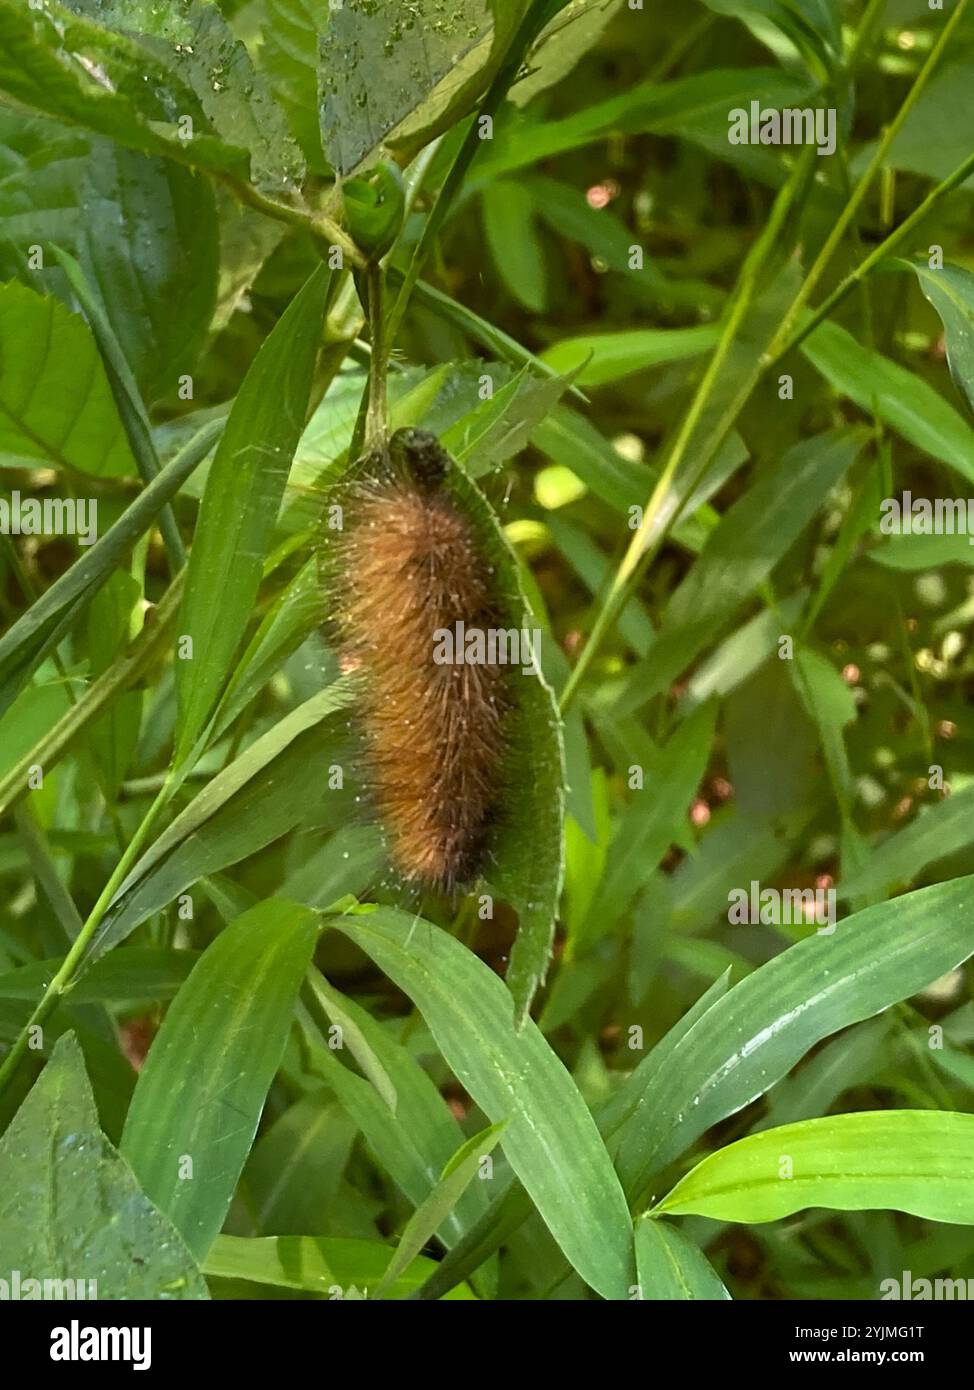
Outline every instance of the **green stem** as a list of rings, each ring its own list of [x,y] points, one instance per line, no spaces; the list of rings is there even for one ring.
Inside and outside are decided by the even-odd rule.
[[[388,432],[387,377],[388,361],[388,340],[385,332],[384,313],[384,272],[379,264],[372,264],[366,272],[367,301],[371,336],[371,353],[368,383],[368,405],[365,426],[365,442],[367,450],[379,445],[386,439]]]
[[[778,359],[782,342],[788,341],[797,320],[859,210],[876,174],[882,167],[892,144],[926,86],[953,32],[963,15],[970,0],[960,0],[930,52],[897,114],[886,128],[868,165],[841,212],[784,318],[766,355],[766,362]]]
[[[777,347],[772,356],[770,347],[763,360],[766,368],[772,367],[805,339],[864,279],[876,265],[900,246],[945,196],[974,173],[974,153],[971,153],[949,176],[936,186],[902,223],[868,254],[865,258],[787,338]]]
[[[170,774],[152,803],[59,968],[0,1068],[0,1096],[8,1086],[28,1048],[32,1031],[42,1025],[61,1002],[76,981],[79,968],[102,920],[114,894],[138,856],[160,814],[178,785],[178,779]]]
[[[438,193],[408,267],[390,316],[387,332],[388,343],[394,343],[412,293],[454,199],[481,144],[481,123],[484,117],[493,119],[520,69],[523,59],[541,30],[564,5],[564,0],[542,0],[530,7],[510,42],[503,61]]]
[[[775,248],[783,227],[801,189],[806,186],[814,156],[814,146],[806,146],[779,193],[766,226],[750,252],[727,309],[721,335],[638,526],[623,557],[589,637],[560,697],[561,711],[567,710],[612,621],[623,607],[644,568],[678,514],[681,501],[671,484],[683,460],[737,333],[753,301],[760,273]],[[702,461],[688,485],[687,497],[709,462],[709,454]]]
[[[267,197],[245,181],[224,176],[222,180],[239,201],[268,217],[309,233],[322,251],[333,245],[340,246],[344,257],[354,268],[364,268],[366,259],[353,240],[333,219],[322,213],[313,212],[281,203]]]

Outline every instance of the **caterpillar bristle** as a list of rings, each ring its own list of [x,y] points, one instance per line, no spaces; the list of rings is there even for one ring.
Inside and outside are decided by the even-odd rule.
[[[363,674],[362,730],[369,795],[382,824],[394,867],[409,886],[451,892],[471,884],[484,867],[497,806],[512,697],[509,668],[488,660],[472,664],[437,664],[435,634],[463,623],[466,629],[487,630],[503,626],[504,597],[497,592],[493,569],[481,554],[473,528],[446,482],[452,462],[433,435],[419,430],[401,430],[387,448],[364,459],[343,492],[341,532],[332,540],[331,589],[344,664],[359,667]]]

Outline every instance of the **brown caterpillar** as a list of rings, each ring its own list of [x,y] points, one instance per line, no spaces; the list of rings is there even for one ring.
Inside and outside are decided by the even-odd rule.
[[[356,666],[364,675],[362,724],[367,780],[393,863],[403,878],[419,887],[450,890],[470,883],[484,867],[497,811],[508,724],[513,708],[510,668],[490,660],[443,665],[436,661],[437,634],[457,626],[483,631],[502,629],[507,608],[492,563],[484,556],[472,526],[449,484],[455,465],[433,434],[415,429],[398,430],[387,447],[366,456],[341,486],[341,529],[331,544],[328,565],[337,632],[346,665]]]

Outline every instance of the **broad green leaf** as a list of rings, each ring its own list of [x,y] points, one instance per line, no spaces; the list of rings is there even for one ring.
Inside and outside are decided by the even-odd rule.
[[[314,815],[323,824],[341,823],[352,813],[351,789],[330,790],[326,773],[342,743],[343,729],[336,728],[355,691],[347,680],[325,689],[279,721],[209,782],[145,852],[116,891],[90,947],[87,960],[93,960],[125,938],[137,925],[172,901],[195,882],[249,856]]]
[[[480,1170],[484,1159],[498,1143],[506,1127],[506,1121],[487,1128],[462,1144],[445,1167],[439,1180],[405,1225],[395,1252],[376,1291],[376,1297],[383,1297],[419,1254],[440,1225],[445,1221]]]
[[[321,597],[316,558],[312,557],[289,583],[262,621],[239,661],[217,709],[213,735],[218,738],[271,678],[284,662],[321,623]]]
[[[84,210],[73,245],[84,274],[97,293],[126,359],[148,405],[161,395],[174,394],[180,378],[191,375],[215,306],[219,251],[217,218],[212,188],[204,178],[169,161],[148,158],[103,140],[95,142],[79,194]]]
[[[388,1264],[391,1247],[372,1241],[312,1236],[288,1236],[252,1239],[223,1235],[217,1237],[204,1262],[204,1271],[208,1277],[247,1281],[276,1288],[314,1292],[333,1300],[361,1298],[375,1290]],[[387,1297],[407,1298],[436,1268],[435,1261],[420,1256],[404,1271]],[[443,1296],[449,1299],[469,1300],[475,1297],[464,1284]]]
[[[331,274],[322,267],[313,273],[264,342],[246,376],[225,427],[207,479],[190,558],[179,637],[191,639],[193,655],[176,663],[179,716],[175,755],[177,764],[186,759],[212,712],[249,619],[292,458],[304,426],[323,316],[331,282]]]
[[[283,1054],[297,994],[317,938],[317,916],[301,906],[271,899],[255,907],[223,930],[199,960],[168,1011],[138,1079],[120,1147],[146,1192],[170,1217],[198,1258],[203,1258],[220,1229],[258,1125],[266,1094]],[[192,1179],[186,1178],[186,1161],[192,1162]]]
[[[594,1123],[571,1078],[529,1018],[520,1031],[515,1028],[509,994],[493,972],[456,941],[431,924],[387,907],[372,912],[331,919],[331,924],[360,946],[420,1009],[450,1069],[493,1123],[509,1119],[503,1142],[504,1154],[525,1186],[546,1225],[578,1272],[602,1297],[624,1299],[633,1280],[630,1221],[622,1192]]]
[[[801,351],[839,393],[848,397],[863,410],[877,417],[923,452],[948,464],[968,480],[974,480],[974,431],[948,402],[919,376],[879,353],[859,343],[838,324],[825,321],[802,344]]]
[[[635,1247],[639,1290],[641,1300],[662,1301],[728,1300],[730,1295],[702,1252],[678,1227],[668,1222],[644,1215],[635,1222]]]
[[[12,626],[0,639],[0,711],[5,710],[45,657],[78,620],[91,599],[209,451],[223,427],[218,422],[201,430],[139,495],[118,520],[90,549],[86,550]]]
[[[811,1118],[827,1113],[846,1089],[867,1081],[878,1072],[888,1054],[891,1033],[896,1021],[894,1016],[883,1015],[854,1026],[822,1047],[795,1072],[781,1081],[769,1091],[767,1112],[752,1126],[752,1132]],[[931,1048],[931,1058],[938,1061],[942,1054]]]
[[[129,1167],[102,1132],[79,1045],[72,1035],[60,1038],[45,1069],[0,1141],[0,1241],[6,1268],[21,1271],[21,1278],[57,1281],[61,1290],[44,1293],[45,1298],[94,1297],[102,1300],[205,1299],[208,1291],[180,1234],[139,1187]],[[23,1290],[21,1297],[42,1297]]]
[[[235,37],[218,5],[202,0],[175,0],[164,6],[148,0],[64,0],[71,8],[122,35],[130,35],[146,53],[147,61],[152,54],[193,93],[213,130],[230,146],[242,146],[250,153],[250,174],[255,184],[281,189],[300,177],[302,170],[297,150],[290,138],[282,112],[271,99],[261,76],[255,72],[247,47]]]
[[[7,464],[22,467],[46,466],[102,476],[134,475],[137,470],[92,336],[82,317],[69,312],[57,299],[37,294],[17,283],[0,286],[0,453]]]
[[[267,76],[272,93],[285,112],[293,133],[312,171],[322,174],[326,169],[318,118],[318,58],[319,36],[325,32],[331,11],[328,0],[263,0],[261,28],[263,42],[258,57],[261,69]]]
[[[669,1192],[653,1211],[670,1215],[694,1214],[738,1222],[771,1222],[811,1206],[842,1210],[896,1209],[935,1221],[970,1225],[974,1220],[974,1172],[969,1159],[974,1138],[974,1115],[926,1110],[895,1110],[846,1114],[808,1120],[745,1137],[706,1157]]]
[[[525,368],[487,399],[462,416],[442,435],[441,442],[464,465],[471,477],[478,478],[498,468],[526,447],[536,427],[550,415],[563,395],[571,389],[571,379],[566,377],[536,377]]]
[[[679,329],[646,329],[597,334],[566,339],[543,354],[543,359],[549,366],[562,373],[576,371],[579,385],[593,387],[618,381],[628,376],[659,365],[693,358],[711,350],[719,337],[716,324]]]
[[[381,143],[408,159],[461,115],[486,88],[526,7],[524,0],[509,0],[503,5],[492,6],[487,0],[414,0],[405,14],[394,7],[378,10],[366,0],[351,0],[334,10],[320,48],[322,139],[331,162],[344,174],[359,166]]]
[[[422,1298],[437,1298],[475,1270],[526,1221],[532,1212],[531,1202],[522,1185],[515,1181],[494,1198],[490,1208],[454,1250],[449,1251],[422,1291]],[[662,1068],[684,1035],[728,988],[728,972],[714,983],[663,1037],[652,1051],[653,1066]],[[603,1136],[609,1138],[624,1121],[631,1099],[623,1086],[597,1109],[596,1121]]]
[[[220,141],[194,92],[173,71],[171,65],[155,59],[149,50],[127,37],[107,31],[53,0],[46,0],[43,9],[0,5],[0,91],[20,104],[69,124],[77,125],[145,153],[165,155],[182,163],[242,179],[249,176],[249,159],[246,149]],[[186,117],[192,121],[192,138],[184,135]]]
[[[616,1166],[630,1195],[643,1191],[655,1173],[688,1147],[710,1127],[764,1093],[821,1039],[906,999],[966,959],[974,949],[971,922],[974,911],[974,876],[917,891],[839,921],[833,934],[813,934],[782,952],[729,990],[680,1039],[661,1068],[650,1056],[631,1074],[613,1100],[617,1110],[629,1110],[617,1133]]]
[[[930,268],[929,262],[893,260],[891,266],[914,271],[921,291],[940,316],[944,329],[948,362],[955,384],[974,408],[974,275],[969,270],[947,263],[939,269]]]

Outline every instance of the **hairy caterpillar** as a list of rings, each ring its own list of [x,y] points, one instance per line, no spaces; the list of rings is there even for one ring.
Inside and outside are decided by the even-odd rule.
[[[471,486],[432,433],[408,428],[360,461],[339,485],[341,523],[326,546],[325,573],[334,608],[333,622],[345,662],[363,675],[362,731],[366,780],[397,871],[416,887],[449,890],[467,885],[485,869],[498,813],[510,727],[517,703],[516,670],[488,651],[483,660],[455,664],[436,661],[437,634],[463,627],[482,632],[505,629],[511,607],[492,561],[482,550],[463,492]]]

